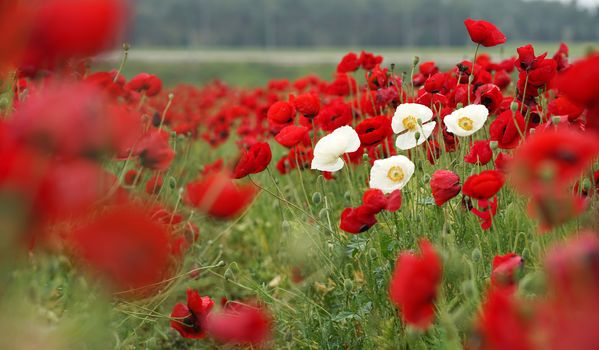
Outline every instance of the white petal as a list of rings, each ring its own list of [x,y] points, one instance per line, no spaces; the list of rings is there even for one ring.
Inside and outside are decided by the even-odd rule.
[[[415,117],[424,123],[428,121],[433,118],[433,113],[431,109],[426,106],[420,104],[412,103],[405,103],[398,106],[396,110],[392,119],[392,129],[396,134],[406,130],[403,124],[403,119],[409,116]]]
[[[335,172],[343,168],[344,164],[344,162],[341,158],[337,158],[333,161],[322,161],[324,160],[319,158],[315,157],[314,157],[311,164],[311,169],[315,169],[317,170],[324,171]]]
[[[369,184],[371,188],[376,188],[386,193],[389,193],[393,191],[404,187],[413,175],[415,167],[413,163],[405,156],[399,155],[375,161],[372,168],[371,168]],[[400,182],[395,182],[388,178],[388,171],[395,166],[400,166],[404,173],[404,177]]]
[[[416,147],[417,143],[415,136],[416,132],[407,132],[397,136],[396,143],[396,147],[402,150],[408,150],[413,148]]]

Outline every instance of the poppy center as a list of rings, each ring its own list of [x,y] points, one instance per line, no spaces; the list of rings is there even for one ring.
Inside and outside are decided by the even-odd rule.
[[[469,131],[473,129],[473,120],[467,117],[461,117],[458,121],[458,126],[467,131]]]
[[[387,177],[392,181],[396,183],[397,183],[403,180],[405,176],[403,169],[399,166],[392,166],[389,170],[387,174]]]
[[[416,131],[417,129],[418,122],[416,118],[415,117],[410,115],[411,116],[408,116],[402,120],[403,125],[407,130],[412,131]]]

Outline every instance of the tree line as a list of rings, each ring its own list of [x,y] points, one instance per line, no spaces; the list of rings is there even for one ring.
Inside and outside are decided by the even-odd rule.
[[[462,21],[466,18],[485,19],[493,22],[508,36],[509,41],[597,41],[599,37],[599,9],[580,8],[575,0],[565,3],[553,1],[529,0],[167,0],[134,0],[136,8],[134,25],[130,32],[130,41],[139,46],[169,46],[188,47],[211,46],[282,47],[305,47],[309,46],[332,47],[358,46],[362,47],[401,46],[449,46],[464,45],[468,40]]]

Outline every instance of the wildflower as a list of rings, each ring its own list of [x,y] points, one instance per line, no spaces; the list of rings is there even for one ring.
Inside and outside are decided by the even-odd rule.
[[[256,194],[256,191],[253,185],[239,184],[234,183],[229,175],[225,172],[215,172],[204,176],[188,184],[186,188],[186,194],[185,199],[186,203],[196,208],[205,213],[217,218],[225,219],[237,216],[242,213],[253,200]]]
[[[353,152],[357,151],[360,146],[360,140],[358,135],[354,129],[349,126],[343,126],[338,128],[330,134],[325,136],[319,140],[314,148],[314,157],[311,163],[311,168],[323,171],[335,172],[341,169],[345,165],[341,157],[345,153]]]
[[[507,253],[509,254],[495,256],[492,263],[491,283],[493,287],[513,287],[515,284],[514,274],[521,268],[524,262],[523,258],[514,253]]]
[[[290,148],[295,146],[306,139],[308,136],[308,128],[303,126],[288,125],[282,129],[275,137],[275,139],[277,142],[285,147]]]
[[[463,194],[469,197],[480,200],[486,200],[493,197],[502,187],[505,181],[505,179],[501,172],[494,170],[484,170],[479,174],[468,177],[465,182],[462,188]]]
[[[398,306],[401,312],[402,318],[405,322],[418,328],[425,329],[431,324],[434,317],[434,302],[436,298],[438,286],[441,280],[442,274],[442,268],[440,258],[428,241],[423,239],[420,242],[421,255],[416,255],[411,252],[402,252],[398,258],[396,264],[391,280],[389,289],[390,297],[393,303]]]
[[[392,126],[393,132],[397,134],[401,133],[396,140],[396,146],[403,150],[410,149],[425,142],[432,133],[436,125],[435,121],[429,122],[433,116],[432,110],[424,105],[411,103],[406,103],[398,106],[392,120]]]
[[[135,91],[140,93],[144,93],[146,96],[151,97],[157,95],[162,89],[162,82],[159,78],[154,75],[146,73],[140,73],[134,77],[125,85],[125,89]]]
[[[275,125],[287,125],[292,123],[296,112],[295,107],[291,103],[283,101],[277,101],[268,109],[267,116],[269,122]]]
[[[140,162],[143,167],[154,170],[166,170],[170,165],[175,156],[175,153],[170,146],[168,141],[169,139],[169,134],[161,130],[151,132],[142,138],[136,146],[133,154],[139,156]]]
[[[177,331],[183,337],[193,339],[201,339],[207,336],[207,319],[215,302],[208,296],[201,297],[197,290],[187,289],[187,300],[186,304],[182,303],[177,303],[174,307],[170,315],[171,319],[170,323],[171,327]]]
[[[456,110],[444,118],[443,120],[447,130],[457,136],[463,137],[472,135],[483,127],[487,119],[489,112],[487,108],[483,105],[469,105],[467,106]]]
[[[519,144],[525,131],[525,119],[519,111],[512,112],[511,110],[506,110],[499,115],[491,124],[489,129],[490,135],[490,140],[497,141],[498,148],[507,149],[511,149],[516,148]]]
[[[208,334],[218,342],[228,344],[258,346],[268,341],[271,336],[272,318],[270,314],[262,307],[238,303],[234,302],[230,302],[225,305],[222,311],[218,312],[213,312],[208,315],[207,324]]]
[[[490,140],[480,140],[474,142],[471,147],[469,153],[464,157],[464,161],[471,164],[484,165],[491,161],[492,157],[493,157],[493,153],[490,147]]]
[[[243,152],[241,157],[234,170],[233,177],[236,179],[242,178],[250,174],[254,174],[264,171],[269,164],[272,158],[271,150],[269,144],[265,142],[259,142],[252,145],[248,150]]]
[[[346,73],[356,71],[360,66],[360,61],[358,57],[355,53],[351,52],[350,52],[343,57],[339,63],[337,67],[337,72],[340,73]]]
[[[496,26],[489,22],[482,20],[478,20],[466,19],[464,22],[471,39],[474,43],[479,44],[486,47],[490,47],[505,43],[506,41],[506,37]]]
[[[433,173],[431,179],[430,184],[432,192],[436,205],[440,206],[444,204],[444,203],[458,195],[461,190],[460,179],[458,175],[451,171],[447,170],[438,170]]]
[[[388,117],[384,116],[379,116],[365,119],[358,124],[355,129],[360,139],[362,145],[366,147],[375,146],[381,143],[385,138],[391,134],[391,122]]]
[[[307,118],[313,118],[319,113],[320,107],[320,100],[315,94],[307,93],[299,96],[294,99],[293,102],[295,109]]]
[[[74,257],[93,273],[105,278],[113,288],[124,291],[132,288],[132,294],[137,294],[136,289],[141,289],[140,294],[149,291],[144,288],[154,287],[165,277],[169,267],[169,247],[170,234],[166,227],[150,218],[141,206],[130,204],[112,207],[96,217],[76,228],[67,236],[72,248],[71,253]]]
[[[375,160],[370,172],[370,179],[369,184],[370,188],[374,188],[379,189],[385,193],[390,193],[396,190],[400,190],[406,185],[414,173],[415,165],[406,156],[398,155],[383,159]]]

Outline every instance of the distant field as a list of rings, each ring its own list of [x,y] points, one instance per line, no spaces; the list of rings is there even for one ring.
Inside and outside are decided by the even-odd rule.
[[[196,49],[134,48],[130,50],[128,63],[124,72],[128,77],[144,71],[156,74],[163,78],[166,84],[184,83],[201,84],[217,78],[231,84],[245,86],[255,86],[262,85],[271,79],[283,77],[293,79],[309,74],[329,77],[333,72],[336,64],[343,55],[350,51],[358,52],[362,49],[352,48],[317,48],[259,49],[255,48],[239,49],[216,48],[210,49]],[[368,50],[384,56],[386,64],[395,63],[399,71],[409,69],[415,56],[419,56],[421,61],[433,60],[443,67],[449,67],[464,59],[471,59],[474,48],[470,47],[421,47],[394,49],[390,48],[364,48]],[[490,49],[482,49],[481,52],[488,52],[495,60],[508,57],[516,52],[516,48],[522,44],[514,44]],[[97,69],[108,69],[118,66],[121,55],[119,51],[98,58],[96,64]],[[597,49],[597,43],[578,43],[570,45],[571,57],[575,58],[583,56],[588,52]],[[559,45],[558,43],[543,43],[534,45],[539,53],[546,51],[553,54]]]

